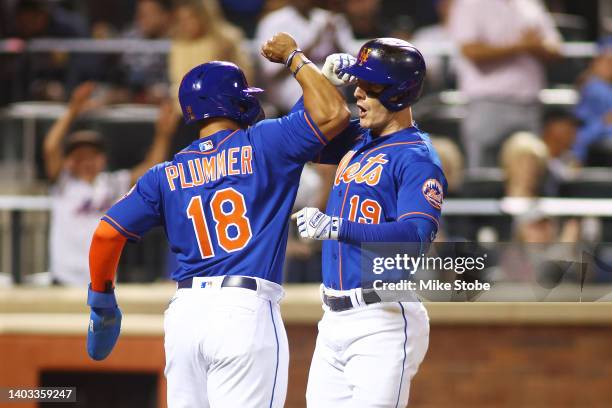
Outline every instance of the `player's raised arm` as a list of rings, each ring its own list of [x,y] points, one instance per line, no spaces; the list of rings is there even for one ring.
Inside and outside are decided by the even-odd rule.
[[[313,65],[299,48],[295,40],[288,33],[278,33],[262,45],[261,54],[271,62],[285,64],[294,76],[302,88],[304,97],[304,107],[321,132],[330,140],[340,133],[348,124],[350,117],[350,112],[343,97],[314,64]]]
[[[68,104],[66,112],[55,122],[45,137],[43,145],[43,153],[45,169],[46,174],[50,181],[55,181],[62,169],[64,162],[64,156],[62,144],[72,124],[78,116],[91,102],[91,96],[95,89],[95,84],[91,82],[85,82],[77,87],[74,91]]]
[[[155,125],[155,132],[153,142],[143,161],[131,169],[132,185],[150,168],[156,164],[166,160],[170,146],[172,138],[175,134],[179,122],[180,116],[175,110],[173,105],[170,101],[166,101],[160,104],[158,118]]]

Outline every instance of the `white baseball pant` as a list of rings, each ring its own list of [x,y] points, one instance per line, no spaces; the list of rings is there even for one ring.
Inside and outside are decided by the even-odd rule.
[[[410,302],[380,303],[357,307],[346,311],[334,312],[324,305],[325,313],[318,326],[319,332],[310,369],[306,396],[308,408],[392,408],[406,407],[408,400],[410,383],[426,353],[429,341],[429,319],[424,306],[418,301]]]
[[[284,293],[282,288],[277,284],[257,278],[258,291],[232,287],[220,287],[222,277],[208,278],[194,278],[193,289],[178,289],[165,313],[164,323],[166,362],[165,373],[167,380],[167,403],[169,408],[242,408],[283,407],[286,398],[289,356],[288,343],[278,304]],[[203,281],[207,282],[205,289],[200,287]]]

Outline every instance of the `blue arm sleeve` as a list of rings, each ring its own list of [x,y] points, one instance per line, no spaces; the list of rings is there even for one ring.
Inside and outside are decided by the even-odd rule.
[[[433,222],[422,218],[414,218],[404,221],[397,221],[379,224],[365,224],[343,220],[339,235],[339,240],[350,243],[357,244],[364,242],[415,242],[426,243],[431,242],[431,238],[435,235],[436,227]]]
[[[155,170],[159,165],[148,171],[140,178],[136,184],[125,196],[112,206],[102,218],[130,241],[136,241],[140,239],[142,235],[152,228],[162,224],[160,191]]]

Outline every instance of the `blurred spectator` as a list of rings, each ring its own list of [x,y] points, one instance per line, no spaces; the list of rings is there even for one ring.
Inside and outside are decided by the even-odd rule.
[[[53,7],[50,1],[46,0],[20,0],[16,5],[13,33],[17,38],[28,39],[44,37],[60,38],[79,37],[86,37],[88,33],[86,22],[81,16],[67,11],[59,7]]]
[[[505,178],[505,193],[507,197],[536,197],[540,196],[546,179],[549,155],[547,147],[538,137],[531,133],[525,132],[518,132],[514,134],[503,143],[500,154],[500,162]]]
[[[546,145],[550,156],[548,163],[548,167],[551,174],[558,182],[562,181],[572,177],[577,172],[578,168],[575,158],[571,152],[571,148],[575,141],[578,125],[577,120],[574,115],[569,112],[562,110],[551,110],[544,114],[542,125],[542,139]]]
[[[513,245],[505,246],[501,258],[502,276],[505,280],[514,281],[528,281],[540,284],[543,288],[551,289],[563,281],[575,282],[579,277],[580,268],[578,262],[581,262],[579,249],[576,243],[580,241],[581,235],[581,222],[577,219],[569,219],[563,223],[557,218],[553,218],[535,207],[514,217],[514,241],[522,245]]]
[[[194,67],[203,63],[215,60],[231,61],[240,66],[249,81],[253,76],[252,59],[249,52],[244,45],[245,40],[241,31],[236,27],[227,22],[221,13],[216,0],[184,0],[179,2],[175,9],[174,36],[169,56],[169,75],[172,86],[172,94],[174,98],[178,98],[178,88],[184,75]]]
[[[418,49],[422,50],[426,60],[427,72],[427,82],[432,89],[439,90],[444,88],[448,88],[448,79],[451,72],[454,74],[456,62],[449,57],[444,57],[428,55],[428,44],[435,43],[445,44],[453,42],[449,26],[449,21],[450,9],[454,0],[435,0],[435,6],[439,19],[439,23],[423,27],[415,31],[411,41],[416,45]]]
[[[548,244],[556,242],[576,242],[579,237],[579,222],[576,220],[570,220],[563,234],[559,235],[559,221],[553,218],[536,209],[532,209],[523,214],[516,216],[514,222],[515,238],[518,242],[536,244]]]
[[[121,62],[124,77],[123,82],[130,92],[132,101],[143,103],[158,103],[169,95],[168,87],[166,55],[155,53],[141,53],[131,52],[123,55]],[[171,9],[170,0],[138,0],[133,26],[123,34],[121,38],[130,39],[157,40],[166,38],[170,27]]]
[[[573,151],[579,161],[586,161],[589,148],[592,144],[612,137],[612,36],[609,36],[600,41],[597,54],[586,73],[580,91],[580,100],[575,111],[576,115],[583,123],[578,133],[575,145],[573,147]],[[605,153],[612,154],[612,148]]]
[[[443,171],[448,183],[448,189],[446,198],[460,195],[460,191],[463,184],[464,176],[464,158],[458,146],[450,139],[446,137],[441,137],[431,136],[431,143],[438,154],[443,168]]]
[[[23,61],[23,71],[27,76],[23,82],[28,88],[24,91],[28,98],[52,100],[60,101],[65,99],[65,91],[69,90],[85,77],[95,66],[90,63],[86,57],[70,55],[65,52],[56,51],[49,54],[39,53],[28,56],[28,59]],[[20,0],[16,6],[11,35],[18,38],[26,40],[37,38],[68,38],[89,37],[89,32],[85,21],[81,16],[67,11],[58,6],[51,5],[48,0]]]
[[[549,14],[537,0],[455,0],[450,12],[450,27],[454,41],[459,45],[460,53],[457,69],[459,88],[469,100],[467,114],[462,124],[462,138],[466,149],[469,168],[496,165],[496,150],[506,136],[517,130],[528,130],[537,133],[540,119],[539,91],[546,86],[544,62],[558,58],[561,39]]]
[[[220,0],[221,6],[225,14],[231,22],[240,27],[245,33],[247,37],[252,38],[254,35],[259,15],[262,11],[266,2],[265,0],[251,0],[247,1],[241,0]]]
[[[441,162],[443,171],[448,183],[447,195],[443,199],[460,197],[464,179],[464,157],[456,143],[447,137],[431,136],[431,142],[439,157]],[[449,242],[466,241],[464,235],[467,229],[462,227],[461,222],[450,223],[443,213],[435,240],[437,242]],[[459,228],[453,228],[457,224],[459,224]]]
[[[107,158],[102,137],[96,132],[87,130],[74,132],[67,139],[63,149],[62,145],[71,126],[80,113],[95,105],[91,97],[96,85],[88,82],[81,85],[75,89],[65,114],[56,121],[45,137],[43,149],[46,174],[53,183],[51,192],[52,202],[50,234],[50,269],[53,281],[58,284],[71,285],[86,285],[89,280],[88,256],[90,239],[102,215],[147,170],[155,164],[166,159],[170,142],[178,122],[178,116],[174,111],[171,103],[166,103],[161,109],[152,146],[144,160],[132,169],[110,172],[104,171]]]
[[[313,0],[296,0],[290,4],[268,14],[260,21],[256,31],[256,44],[262,44],[278,32],[289,31],[312,61],[318,65],[322,65],[328,55],[341,50],[355,55],[359,47],[345,50],[338,45],[352,42],[352,33],[344,17],[316,7]],[[301,95],[301,90],[297,82],[291,78],[287,69],[281,64],[272,64],[260,56],[261,73],[266,83],[266,93],[270,102],[283,112],[289,111]]]
[[[381,12],[381,0],[346,0],[344,3],[344,10],[352,31],[353,37],[357,39],[366,40],[374,38],[390,36],[391,31],[388,25],[384,25],[380,16]]]

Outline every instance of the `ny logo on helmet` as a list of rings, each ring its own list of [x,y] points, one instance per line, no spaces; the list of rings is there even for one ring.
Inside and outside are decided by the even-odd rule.
[[[358,63],[359,65],[363,65],[367,60],[372,50],[369,48],[363,48],[360,53],[358,59]]]
[[[196,119],[192,109],[191,105],[187,105],[186,110],[190,120],[194,120]]]

